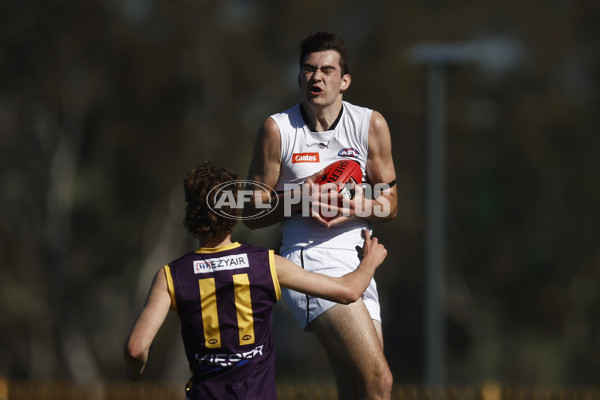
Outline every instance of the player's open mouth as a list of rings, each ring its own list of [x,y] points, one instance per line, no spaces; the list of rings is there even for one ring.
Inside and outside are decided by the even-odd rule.
[[[316,86],[312,86],[310,90],[310,93],[313,95],[317,95],[321,93],[322,93],[323,90],[320,87]]]

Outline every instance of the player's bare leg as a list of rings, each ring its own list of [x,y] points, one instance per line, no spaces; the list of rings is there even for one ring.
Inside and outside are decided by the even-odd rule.
[[[384,348],[381,322],[376,320],[372,320],[373,323],[377,333],[383,351]]]
[[[393,378],[383,352],[381,334],[381,329],[376,328],[362,300],[358,301],[349,305],[336,305],[314,320],[311,324],[312,329],[328,353],[337,380],[339,399],[383,399],[387,400],[391,398]]]
[[[360,400],[366,396],[360,397],[358,391],[355,379],[351,377],[344,366],[342,366],[330,359],[331,365],[335,376],[339,399]],[[376,320],[372,320],[380,342],[383,350],[383,339],[381,322]]]

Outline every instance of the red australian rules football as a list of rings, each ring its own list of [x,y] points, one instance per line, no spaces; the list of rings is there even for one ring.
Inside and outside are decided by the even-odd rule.
[[[324,169],[322,174],[315,179],[315,183],[319,185],[330,183],[336,183],[338,192],[340,192],[346,197],[350,199],[352,198],[354,193],[345,185],[353,180],[356,184],[362,184],[362,171],[359,163],[352,160],[343,159],[330,164]],[[321,216],[324,220],[329,221],[337,216],[324,216],[321,212]]]

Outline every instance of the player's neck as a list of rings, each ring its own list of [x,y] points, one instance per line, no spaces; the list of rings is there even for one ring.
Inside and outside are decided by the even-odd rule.
[[[232,244],[231,237],[230,233],[225,239],[220,239],[205,241],[201,241],[200,243],[200,247],[205,248],[216,248],[229,245]]]
[[[341,99],[340,101],[326,107],[322,107],[316,106],[307,102],[302,103],[303,113],[303,117],[310,130],[314,132],[322,132],[331,130],[339,119],[340,118],[343,106]]]

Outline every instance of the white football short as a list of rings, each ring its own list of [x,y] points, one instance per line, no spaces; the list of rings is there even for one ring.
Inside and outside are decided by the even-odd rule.
[[[283,256],[308,271],[325,274],[325,275],[339,277],[355,270],[360,262],[357,251],[353,250],[322,248],[313,247],[309,246],[291,248],[282,253]],[[299,324],[304,331],[310,331],[310,322],[338,303],[308,295],[288,289],[282,288],[284,300]],[[370,284],[362,296],[363,301],[372,318],[381,322],[379,299],[375,281],[372,279]]]

